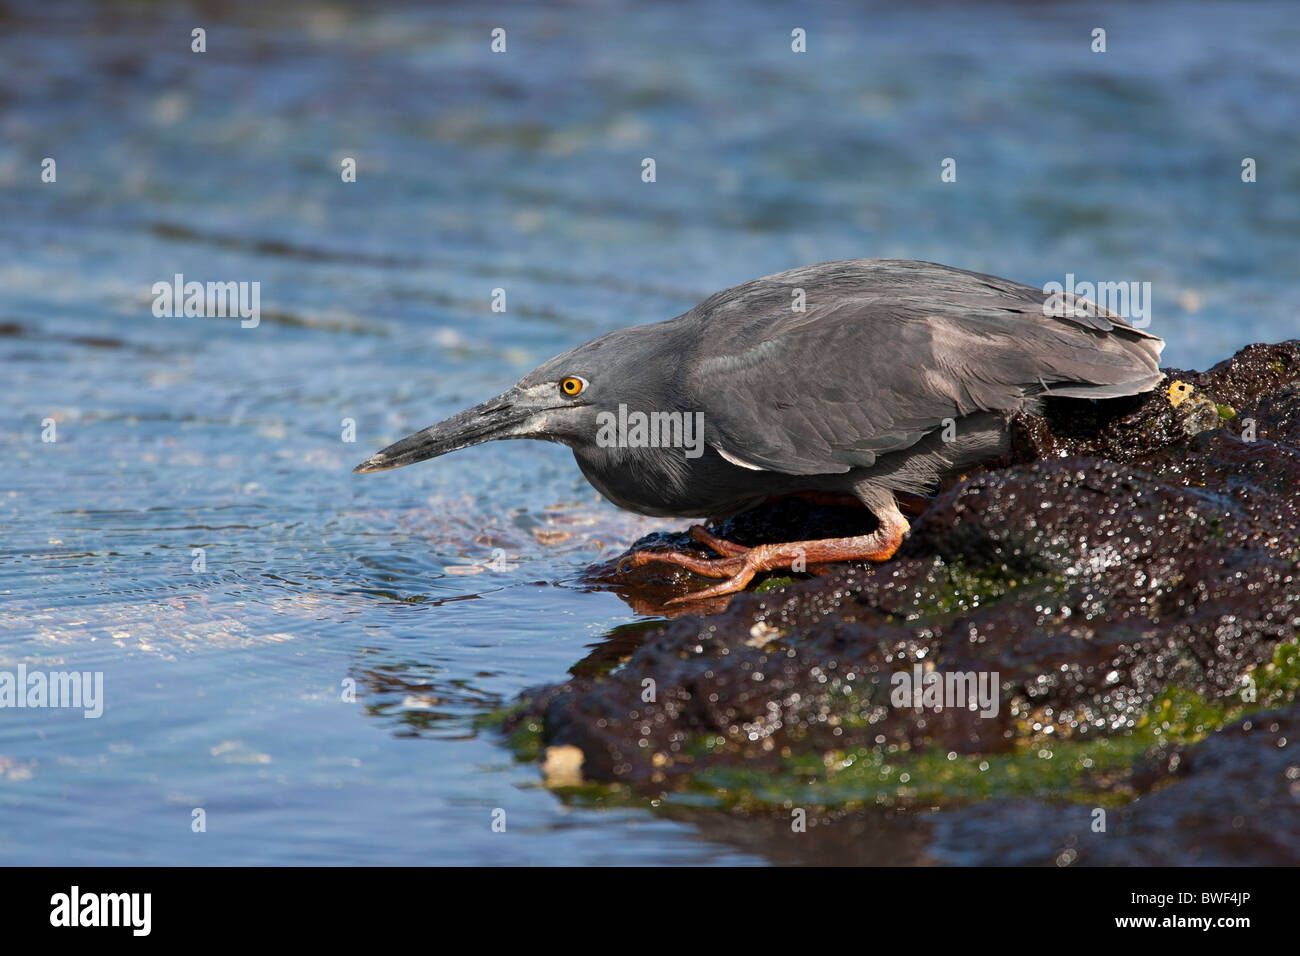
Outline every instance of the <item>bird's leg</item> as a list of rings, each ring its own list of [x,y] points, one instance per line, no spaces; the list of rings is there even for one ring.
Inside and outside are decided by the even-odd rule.
[[[801,560],[806,565],[852,560],[883,561],[893,557],[910,526],[895,506],[877,515],[881,526],[871,534],[852,537],[760,545],[747,550],[742,554],[710,561],[696,559],[676,560],[687,556],[676,553],[643,553],[646,560],[667,560],[709,577],[727,577],[725,581],[706,589],[669,600],[668,604],[679,604],[733,593],[743,590],[757,573],[790,567]]]

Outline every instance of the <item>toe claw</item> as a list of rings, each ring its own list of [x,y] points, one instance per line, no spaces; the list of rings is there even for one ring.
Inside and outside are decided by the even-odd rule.
[[[738,557],[748,552],[750,548],[730,542],[711,533],[702,525],[694,525],[689,530],[690,537],[697,542],[705,545],[715,552],[726,557]]]

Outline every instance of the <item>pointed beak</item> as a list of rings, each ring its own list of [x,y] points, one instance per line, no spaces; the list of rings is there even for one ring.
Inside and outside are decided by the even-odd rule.
[[[400,440],[376,453],[353,469],[353,473],[367,473],[395,468],[443,455],[453,451],[494,440],[527,436],[528,431],[520,427],[538,410],[515,388],[505,393]]]

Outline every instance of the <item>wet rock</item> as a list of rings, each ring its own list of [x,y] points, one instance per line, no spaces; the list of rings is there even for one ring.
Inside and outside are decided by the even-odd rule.
[[[1186,865],[1287,865],[1300,858],[1300,703],[1260,713],[1232,724],[1186,752],[1164,789],[1100,818],[1095,809],[1081,805],[1053,805],[1022,800],[998,800],[937,815],[929,854],[936,862],[973,865],[1098,865],[1131,866]]]
[[[1166,369],[1164,383],[1144,395],[1093,403],[1056,399],[1046,401],[1042,416],[1020,416],[1013,426],[1014,462],[1075,455],[1104,458],[1119,462],[1133,462],[1203,431],[1222,426],[1240,435],[1240,422],[1249,416],[1240,411],[1263,398],[1274,400],[1280,392],[1296,388],[1300,380],[1300,339],[1273,345],[1251,345],[1206,372]]]
[[[777,816],[777,831],[791,808],[809,807],[826,826],[872,813],[907,813],[938,806],[936,859],[959,863],[962,826],[974,827],[1014,858],[1037,862],[1120,862],[1127,832],[1172,863],[1190,861],[1197,832],[1218,832],[1224,821],[1195,823],[1196,780],[1234,781],[1246,832],[1263,825],[1249,801],[1249,765],[1290,780],[1256,751],[1259,733],[1218,729],[1265,707],[1288,705],[1300,681],[1294,662],[1300,627],[1300,342],[1249,347],[1204,373],[1175,370],[1147,396],[1096,403],[1055,401],[1016,422],[1014,455],[955,483],[928,503],[895,559],[879,565],[838,565],[704,606],[622,644],[617,664],[576,670],[573,680],[525,693],[507,728],[532,727],[542,744],[581,750],[583,780],[622,784],[629,793]],[[741,543],[843,535],[870,529],[872,519],[859,509],[828,509],[789,501],[734,519],[721,533]],[[591,570],[592,585],[613,587],[641,609],[700,585],[700,578],[652,565],[627,576],[612,562]],[[967,674],[988,692],[974,706],[935,707],[914,689]],[[1090,808],[1101,806],[1117,820],[1108,842],[1084,844]],[[1272,840],[1269,859],[1300,861],[1300,830],[1291,819],[1289,834]],[[661,534],[636,546],[697,547],[683,535]],[[1059,836],[1019,841],[1026,831]]]

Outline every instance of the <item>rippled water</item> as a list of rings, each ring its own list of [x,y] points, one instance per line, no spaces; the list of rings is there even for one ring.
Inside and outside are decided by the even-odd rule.
[[[0,710],[0,861],[20,863],[432,863],[763,862],[761,841],[636,809],[566,807],[474,721],[529,686],[556,680],[635,615],[613,595],[584,591],[579,573],[657,525],[600,503],[562,447],[523,442],[486,446],[412,469],[358,478],[349,468],[381,445],[498,391],[543,359],[607,329],[673,316],[726,285],[804,263],[855,256],[921,257],[1040,284],[1065,277],[1153,282],[1153,330],[1167,337],[1169,364],[1202,367],[1249,341],[1296,336],[1300,185],[1295,130],[1300,24],[1291,3],[1147,6],[938,4],[869,13],[847,4],[794,15],[779,7],[603,4],[467,6],[237,4],[221,13],[155,4],[22,4],[0,3],[0,615],[0,669],[103,671],[106,709],[99,720],[66,710]],[[154,317],[150,288],[173,277],[261,282],[261,321]],[[507,54],[487,51],[491,27],[507,28]],[[809,53],[789,53],[792,27],[808,29]],[[1092,27],[1107,28],[1109,53],[1088,52]],[[1240,182],[1241,157],[1257,158],[1260,182]],[[207,27],[208,53],[190,52],[192,27]],[[958,183],[940,183],[939,162],[957,158]],[[657,183],[640,182],[642,157],[656,157]],[[358,182],[340,182],[342,158],[357,159]],[[45,156],[57,160],[57,183],[39,181]],[[493,809],[507,810],[507,834],[491,832]],[[491,312],[492,289],[506,289],[507,311]],[[193,809],[206,811],[207,832],[191,832]]]

